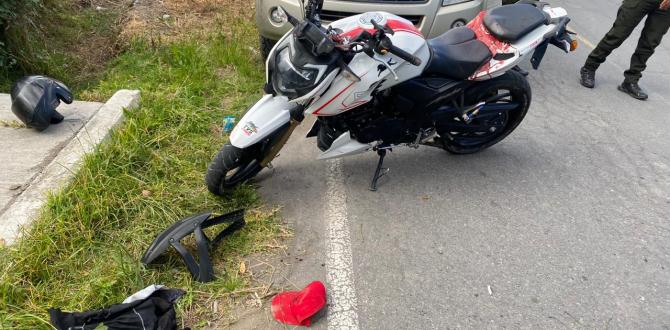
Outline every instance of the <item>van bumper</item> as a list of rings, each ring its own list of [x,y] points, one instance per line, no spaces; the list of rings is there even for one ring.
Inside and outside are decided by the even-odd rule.
[[[326,24],[330,22],[328,18],[334,20],[341,16],[345,17],[371,11],[385,11],[410,19],[427,38],[434,37],[448,30],[456,23],[465,23],[474,18],[480,11],[490,7],[492,2],[498,4],[502,0],[475,0],[459,4],[442,7],[442,0],[430,0],[423,2],[400,4],[372,2],[360,2],[333,0],[325,0],[322,18]],[[273,40],[277,40],[293,27],[288,22],[276,23],[271,20],[271,12],[279,6],[283,7],[288,13],[302,20],[302,12],[297,0],[256,0],[256,21],[259,32],[262,37]]]
[[[487,0],[475,0],[467,2],[443,7],[440,7],[438,10],[431,28],[429,32],[424,34],[428,38],[436,37],[450,29],[455,27],[464,25],[478,15],[481,11],[486,9],[487,5]]]

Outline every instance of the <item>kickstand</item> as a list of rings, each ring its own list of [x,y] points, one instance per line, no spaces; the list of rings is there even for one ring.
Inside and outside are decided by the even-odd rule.
[[[376,170],[371,183],[369,190],[372,191],[377,191],[377,183],[379,179],[388,173],[389,173],[390,169],[388,168],[383,168],[382,165],[387,152],[385,149],[381,149],[376,151],[380,158],[377,165]]]

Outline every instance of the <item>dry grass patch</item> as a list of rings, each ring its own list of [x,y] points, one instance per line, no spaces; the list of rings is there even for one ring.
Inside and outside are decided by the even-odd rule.
[[[253,0],[169,0],[159,1],[137,0],[127,15],[127,21],[121,35],[128,40],[138,37],[148,38],[155,42],[169,42],[186,38],[205,37],[213,33],[221,33],[231,36],[234,31],[232,25],[238,20],[253,20],[255,4]]]

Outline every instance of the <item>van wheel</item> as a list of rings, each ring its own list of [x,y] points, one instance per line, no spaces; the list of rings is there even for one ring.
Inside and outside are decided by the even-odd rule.
[[[270,52],[276,43],[276,41],[260,36],[260,50],[263,60],[266,60],[269,55]]]

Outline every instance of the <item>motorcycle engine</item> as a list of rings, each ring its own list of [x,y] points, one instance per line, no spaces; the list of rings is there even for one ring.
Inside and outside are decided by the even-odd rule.
[[[420,122],[412,119],[410,115],[396,109],[393,105],[387,104],[383,104],[377,100],[373,100],[367,104],[353,110],[346,112],[335,117],[321,117],[321,130],[327,130],[327,136],[336,137],[349,130],[352,137],[362,143],[368,143],[379,141],[389,144],[409,143],[415,141],[417,135],[420,131]],[[329,146],[334,141],[320,141],[321,146]]]
[[[404,119],[398,118],[392,118],[382,117],[371,121],[364,125],[359,125],[358,130],[354,133],[352,132],[357,140],[362,143],[368,143],[376,141],[381,141],[394,144],[413,141],[417,133],[412,133],[413,129]]]

